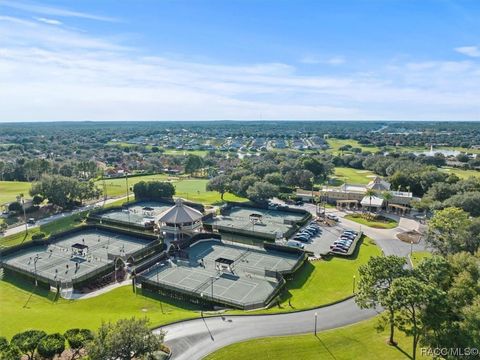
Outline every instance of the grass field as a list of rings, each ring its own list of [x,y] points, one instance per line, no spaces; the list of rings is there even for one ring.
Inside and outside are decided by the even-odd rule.
[[[22,193],[26,198],[30,198],[29,191],[31,187],[31,183],[26,182],[6,181],[0,181],[0,205],[11,202],[16,200],[16,196]]]
[[[303,267],[296,272],[293,278],[287,282],[286,289],[281,297],[282,300],[279,306],[275,306],[265,311],[270,312],[277,312],[307,309],[317,306],[324,305],[342,299],[349,297],[353,294],[353,276],[359,277],[358,270],[359,266],[366,263],[371,256],[381,256],[381,251],[370,238],[364,238],[358,250],[349,258],[332,257],[324,260],[320,260],[312,262],[306,262]]]
[[[159,325],[174,321],[199,316],[198,312],[191,311],[196,309],[185,303],[178,303],[171,299],[161,298],[161,303],[156,299],[146,296],[133,294],[130,286],[119,288],[91,299],[71,301],[61,300],[54,302],[48,297],[46,292],[35,294],[30,297],[31,286],[20,283],[13,284],[0,280],[0,335],[9,337],[18,332],[28,328],[37,328],[44,329],[50,332],[63,331],[71,327],[83,327],[94,329],[104,320],[112,320],[125,317],[136,316],[145,316],[151,319],[152,325]],[[270,309],[258,311],[256,313],[267,313],[282,312],[310,308],[345,298],[351,295],[353,291],[353,276],[357,274],[358,267],[367,262],[370,257],[381,254],[380,249],[367,238],[361,245],[360,250],[350,259],[336,258],[308,263],[297,272],[292,280],[287,283],[287,288],[280,306],[275,306]],[[239,314],[243,311],[231,311],[232,314]],[[289,298],[291,306],[287,304]],[[161,312],[162,306],[165,313]]]
[[[433,255],[429,252],[425,251],[416,251],[415,253],[414,251],[410,257],[413,267],[415,267],[419,264],[426,258],[428,258],[432,256]]]
[[[359,148],[363,151],[365,151],[376,152],[380,150],[378,147],[374,146],[368,146],[362,145],[355,140],[351,139],[341,139],[331,138],[327,140],[327,142],[330,147],[330,149],[326,151],[336,154],[338,154],[341,152],[339,148],[346,145],[350,145],[355,148]]]
[[[344,183],[355,184],[367,184],[373,179],[374,173],[370,171],[366,170],[360,170],[351,168],[343,167],[335,167],[335,172],[333,177],[334,185],[340,185]]]
[[[68,301],[63,299],[54,302],[45,290],[32,295],[32,284],[12,283],[0,281],[0,329],[0,336],[12,337],[15,333],[28,329],[42,329],[48,332],[63,332],[69,328],[76,327],[95,329],[104,321],[115,320],[134,316],[139,317],[148,317],[153,324],[162,324],[182,319],[200,316],[190,305],[181,303],[182,307],[172,304],[173,300],[133,294],[131,286],[120,287],[100,296],[83,300]]]
[[[455,174],[461,179],[466,179],[470,177],[480,177],[480,171],[475,170],[471,170],[461,169],[449,167],[444,167],[439,170],[450,174],[451,173]]]
[[[286,360],[297,359],[306,360],[329,359],[343,360],[358,359],[397,360],[410,359],[411,347],[411,339],[396,331],[397,347],[387,345],[388,332],[376,332],[377,319],[373,318],[353,325],[321,332],[316,337],[312,334],[299,335],[293,336],[262,338],[234,344],[221,349],[207,356],[204,360]],[[427,357],[422,357],[419,350],[416,357],[420,359]]]
[[[392,219],[384,217],[378,218],[371,220],[365,218],[360,214],[350,214],[345,216],[345,218],[351,220],[360,224],[374,228],[385,229],[390,229],[394,228],[398,226],[398,222]]]
[[[195,202],[199,202],[205,204],[214,204],[222,202],[219,192],[206,191],[207,179],[188,179],[180,177],[170,177],[167,175],[159,174],[157,175],[150,175],[131,177],[128,180],[129,187],[133,187],[137,183],[141,181],[171,181],[176,189],[176,196],[182,197]],[[105,182],[108,196],[111,197],[126,195],[126,183],[125,178],[118,178],[114,179],[106,179]],[[223,199],[230,201],[243,201],[246,199],[240,198],[228,192]],[[100,180],[95,183],[99,188],[103,189],[103,181]]]
[[[66,216],[57,220],[51,222],[47,224],[34,228],[29,229],[28,234],[24,231],[16,234],[0,238],[0,246],[4,246],[6,247],[15,245],[26,241],[30,241],[32,236],[35,234],[42,232],[48,236],[48,235],[67,230],[73,227],[78,226],[82,224],[82,220],[86,213],[78,213],[78,214]]]

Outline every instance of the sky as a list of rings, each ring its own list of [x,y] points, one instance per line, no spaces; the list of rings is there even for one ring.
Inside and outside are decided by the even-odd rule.
[[[454,120],[480,120],[480,1],[426,0],[119,0],[44,1],[0,0],[0,122],[21,121],[138,120]]]

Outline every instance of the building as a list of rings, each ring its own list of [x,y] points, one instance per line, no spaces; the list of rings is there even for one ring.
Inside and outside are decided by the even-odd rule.
[[[174,206],[166,210],[160,214],[158,219],[160,231],[168,235],[172,235],[176,240],[179,235],[190,235],[201,230],[203,226],[202,221],[203,214],[197,210],[184,204],[181,199],[177,199]]]
[[[372,211],[377,211],[383,209],[401,213],[408,212],[412,201],[418,199],[410,192],[395,191],[391,190],[391,184],[377,176],[366,185],[358,184],[344,184],[339,187],[331,187],[325,186],[319,191],[312,191],[297,189],[297,196],[301,197],[304,201],[312,201],[312,196],[316,199],[332,203],[341,208],[360,209],[368,209]],[[368,196],[366,195],[369,190],[373,190],[375,194]],[[390,194],[390,199],[385,196],[386,193]]]

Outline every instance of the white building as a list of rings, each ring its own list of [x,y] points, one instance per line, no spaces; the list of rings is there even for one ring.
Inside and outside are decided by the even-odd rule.
[[[330,203],[335,203],[337,206],[347,208],[367,208],[371,210],[377,210],[388,207],[389,210],[403,212],[408,211],[410,205],[413,200],[419,200],[411,192],[391,191],[391,184],[378,176],[366,185],[358,184],[344,184],[339,187],[331,187],[325,186],[319,191],[312,191],[297,189],[297,196],[301,197],[304,201],[312,201],[312,196],[316,199]],[[367,191],[372,190],[376,193],[371,196],[366,196]],[[387,200],[385,194],[389,193],[391,198]]]

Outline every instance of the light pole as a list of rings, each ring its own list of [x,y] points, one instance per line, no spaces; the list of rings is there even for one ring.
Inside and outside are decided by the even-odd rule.
[[[40,256],[39,258],[38,253],[34,259],[34,265],[35,281],[35,286],[38,286],[37,271],[36,265],[38,260],[39,260]]]
[[[21,193],[20,197],[22,205],[23,214],[24,216],[25,230],[28,234],[28,226],[26,218],[25,201],[24,195],[22,194]]]
[[[353,278],[353,294],[355,294],[355,289],[356,275],[354,275]]]
[[[411,240],[410,243],[411,247],[410,252],[410,257],[412,257],[413,251],[413,240]]]
[[[125,171],[125,176],[126,186],[127,204],[129,201],[129,190],[128,177],[128,173],[129,172]]]
[[[314,315],[315,315],[314,333],[314,335],[317,336],[317,319],[318,315],[316,311]]]

